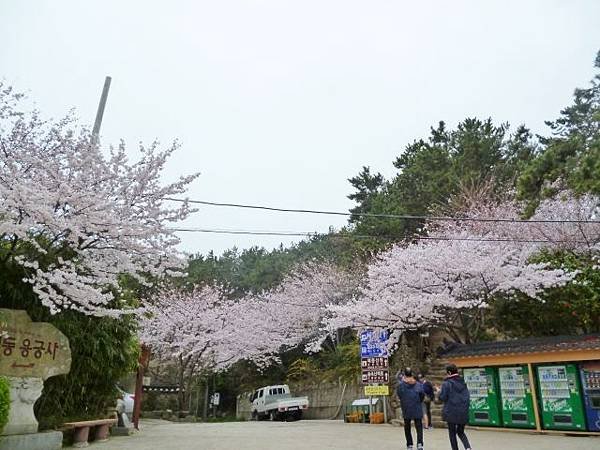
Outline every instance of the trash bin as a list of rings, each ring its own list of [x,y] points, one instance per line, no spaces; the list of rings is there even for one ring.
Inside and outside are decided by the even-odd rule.
[[[370,423],[373,424],[383,424],[384,422],[384,414],[381,412],[372,412],[370,416]]]

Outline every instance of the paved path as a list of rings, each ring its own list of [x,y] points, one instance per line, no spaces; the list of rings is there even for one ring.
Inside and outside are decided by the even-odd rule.
[[[160,421],[146,421],[141,424],[142,431],[138,435],[127,437],[113,437],[107,442],[91,446],[90,448],[100,450],[159,450],[400,450],[405,449],[403,432],[400,428],[386,425],[346,424],[340,421],[313,421],[305,420],[297,422],[244,422],[209,424],[197,424],[175,423]],[[600,437],[541,436],[528,434],[473,430],[468,432],[474,450],[600,450]],[[425,430],[425,450],[449,450],[446,429]]]

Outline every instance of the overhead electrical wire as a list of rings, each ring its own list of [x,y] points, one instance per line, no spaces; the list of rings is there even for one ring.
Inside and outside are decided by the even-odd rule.
[[[244,235],[273,236],[292,236],[305,237],[317,235],[320,233],[298,232],[289,232],[267,231],[232,230],[215,229],[195,228],[170,228],[171,231],[182,232],[191,232],[210,233],[221,234]]]
[[[315,237],[322,236],[332,238],[365,239],[380,239],[397,241],[402,240],[421,240],[444,241],[463,241],[486,242],[503,242],[526,243],[574,243],[589,244],[589,241],[569,240],[555,240],[507,238],[479,238],[444,236],[425,236],[421,235],[399,236],[395,237],[389,236],[342,234],[330,234],[314,232],[289,232],[267,231],[239,230],[212,229],[206,228],[170,228],[171,231],[178,232],[191,232],[220,234],[239,235],[274,236],[305,237]]]
[[[294,213],[328,215],[362,217],[413,220],[440,221],[449,221],[462,222],[460,221],[499,223],[546,223],[567,224],[571,223],[578,224],[600,224],[600,220],[562,219],[527,219],[493,218],[459,217],[398,214],[360,213],[320,210],[283,208],[258,205],[214,202],[199,200],[179,199],[165,196],[164,200],[208,206],[240,208],[247,209],[262,210],[276,212]]]

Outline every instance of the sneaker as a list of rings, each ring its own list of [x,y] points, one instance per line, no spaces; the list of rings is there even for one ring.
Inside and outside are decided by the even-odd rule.
[[[422,444],[418,444],[417,446],[417,450],[423,450],[423,446]]]
[[[407,446],[407,450],[413,450],[413,446]]]

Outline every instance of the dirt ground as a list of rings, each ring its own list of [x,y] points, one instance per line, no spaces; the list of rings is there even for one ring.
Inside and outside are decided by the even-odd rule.
[[[141,422],[141,433],[127,437],[112,437],[108,442],[94,445],[91,448],[112,450],[276,450],[314,449],[319,450],[398,450],[405,449],[403,429],[389,425],[346,424],[341,421],[311,421],[307,420],[296,422],[242,422],[211,424],[194,424],[174,423],[154,420]],[[469,430],[468,435],[474,450],[600,450],[600,437],[549,436],[507,432]],[[448,450],[447,429],[425,430],[425,450]]]

